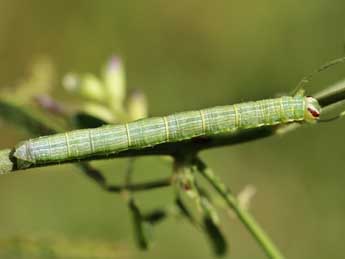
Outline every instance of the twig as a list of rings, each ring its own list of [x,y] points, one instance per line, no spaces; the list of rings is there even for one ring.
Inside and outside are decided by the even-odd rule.
[[[97,156],[97,155],[89,157],[83,159],[83,161],[127,157],[132,157],[154,155],[170,155],[175,156],[183,150],[185,152],[191,151],[190,153],[196,153],[202,150],[223,146],[236,144],[264,138],[270,136],[275,135],[277,127],[275,126],[264,127],[256,128],[241,132],[236,135],[224,136],[219,137],[197,138],[192,139],[176,143],[165,143],[153,147],[136,150],[129,150],[106,156]],[[329,106],[345,99],[345,83],[336,88],[332,86],[315,95],[323,108]],[[11,150],[8,149],[0,151],[0,174],[13,172],[19,170],[16,165],[16,160],[12,155]],[[70,160],[68,161],[63,161],[62,163],[82,162],[79,160]],[[33,165],[29,168],[48,166],[49,164],[43,165]]]
[[[110,192],[120,192],[124,190],[135,191],[141,191],[154,189],[171,186],[171,179],[170,177],[165,179],[147,182],[141,183],[133,183],[129,185],[112,185],[107,187],[106,190]]]
[[[159,180],[140,183],[130,183],[126,182],[125,184],[121,185],[109,185],[103,175],[98,170],[93,167],[88,163],[81,163],[77,164],[86,175],[92,179],[103,189],[109,192],[121,192],[126,190],[131,191],[141,191],[159,188],[166,187],[170,186],[172,181],[171,177],[164,178]]]
[[[241,207],[235,195],[231,192],[229,188],[224,185],[220,179],[215,176],[210,168],[208,168],[204,162],[200,158],[195,158],[195,163],[199,171],[211,184],[215,189],[223,198],[231,209],[234,211],[240,220],[251,234],[257,241],[260,245],[269,258],[276,259],[283,259],[284,257],[279,250],[274,244],[272,240],[268,236],[248,211]]]

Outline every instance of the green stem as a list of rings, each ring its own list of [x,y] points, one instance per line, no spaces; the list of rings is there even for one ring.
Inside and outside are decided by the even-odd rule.
[[[205,163],[199,158],[195,158],[195,163],[200,173],[207,179],[216,190],[223,198],[231,209],[233,210],[244,225],[261,247],[269,258],[276,259],[283,259],[284,257],[277,247],[260,226],[248,211],[242,208],[241,207],[235,195],[231,192],[229,188],[224,185],[217,176],[215,176],[211,169],[207,167]]]

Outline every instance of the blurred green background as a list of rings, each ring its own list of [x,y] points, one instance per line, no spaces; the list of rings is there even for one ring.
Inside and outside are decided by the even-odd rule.
[[[69,71],[99,73],[101,65],[113,54],[121,55],[125,62],[129,87],[140,88],[148,95],[150,115],[161,115],[179,111],[265,98],[292,90],[300,79],[326,61],[344,54],[345,1],[300,1],[217,1],[213,2],[187,1],[51,1],[36,0],[25,1],[0,1],[0,86],[12,86],[26,76],[30,64],[39,56],[49,56],[56,66],[59,78]],[[288,258],[343,258],[345,227],[345,182],[343,150],[345,122],[343,120],[314,127],[307,126],[282,137],[274,137],[242,145],[207,151],[201,155],[232,189],[238,192],[247,184],[252,184],[258,189],[251,210]],[[121,247],[117,258],[213,258],[205,237],[184,221],[168,220],[155,230],[155,246],[148,252],[137,252],[133,241],[131,224],[126,206],[121,196],[103,192],[72,165],[65,165],[26,171],[19,174],[0,176],[0,240],[16,237],[63,237],[73,240],[101,240]],[[231,247],[231,258],[266,258],[238,220],[231,220],[223,214],[222,224]],[[171,167],[157,158],[142,158],[137,162],[135,179],[153,179],[171,174]],[[148,209],[172,202],[172,189],[136,194],[141,207]],[[344,65],[315,77],[310,88],[310,94],[344,77]],[[104,168],[112,182],[120,182],[126,167],[126,160],[95,162],[99,168]],[[1,123],[1,148],[11,147],[26,137],[13,127]],[[123,249],[128,250],[128,256],[123,255]]]

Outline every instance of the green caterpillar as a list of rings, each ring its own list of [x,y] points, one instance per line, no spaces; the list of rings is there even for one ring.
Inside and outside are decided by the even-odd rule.
[[[241,130],[300,121],[311,123],[316,122],[320,115],[321,108],[316,98],[301,96],[284,96],[279,98],[262,100],[200,110],[177,113],[168,116],[148,118],[120,125],[109,125],[93,129],[85,129],[31,139],[23,142],[17,146],[13,154],[17,161],[18,168],[23,169],[31,166],[85,158],[96,155],[104,155],[117,153],[121,151],[133,149],[141,149],[169,142],[177,142],[201,136],[212,136],[224,134],[234,134]]]

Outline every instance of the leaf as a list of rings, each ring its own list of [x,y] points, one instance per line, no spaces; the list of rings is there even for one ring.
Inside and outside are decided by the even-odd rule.
[[[197,224],[197,223],[195,219],[191,213],[188,209],[183,202],[180,197],[178,197],[175,199],[175,203],[179,210],[181,214],[189,220],[189,222],[196,226]]]
[[[205,234],[209,237],[210,242],[214,252],[217,256],[222,256],[226,254],[227,250],[227,244],[225,239],[222,233],[219,228],[214,222],[211,217],[204,216],[203,220],[204,230]]]
[[[202,195],[200,200],[200,204],[202,209],[203,217],[203,229],[205,233],[209,238],[212,247],[215,254],[219,256],[221,256],[225,254],[227,249],[227,246],[226,241],[221,232],[219,228],[219,219],[218,214],[215,208],[208,198],[207,197]]]
[[[143,216],[143,219],[147,222],[153,225],[158,223],[165,219],[167,216],[167,214],[165,210],[161,209],[157,209]]]
[[[59,131],[64,131],[61,127],[55,124],[49,119],[42,114],[37,111],[35,113],[33,108],[28,109],[18,105],[13,101],[1,99],[0,102],[0,117],[9,122],[15,125],[19,126],[20,129],[23,129],[31,135],[33,136],[37,136],[55,133]]]
[[[95,181],[100,187],[107,189],[108,187],[106,181],[106,179],[100,171],[96,169],[89,163],[83,162],[79,162],[81,163],[77,163],[76,166],[79,166],[83,173],[91,179]]]
[[[147,250],[149,247],[149,235],[150,237],[149,231],[149,227],[147,223],[146,225],[139,209],[132,198],[131,198],[128,204],[132,217],[134,229],[134,232],[137,244],[139,248],[143,250]]]

